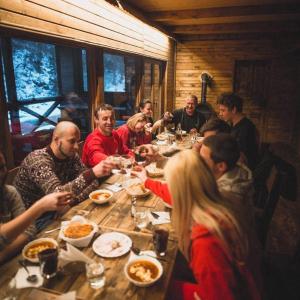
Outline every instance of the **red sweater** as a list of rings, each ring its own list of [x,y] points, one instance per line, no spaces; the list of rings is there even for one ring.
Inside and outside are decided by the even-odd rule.
[[[170,205],[172,205],[172,201],[171,197],[167,184],[159,181],[153,180],[148,178],[144,183],[145,187],[146,188],[150,190],[164,201]]]
[[[84,144],[82,156],[82,160],[85,165],[89,167],[93,167],[108,156],[116,154],[131,154],[131,151],[125,146],[115,130],[114,129],[111,136],[106,136],[101,133],[98,129],[95,129],[86,139]]]
[[[148,135],[143,132],[138,134],[129,129],[130,128],[126,125],[128,124],[125,124],[121,126],[117,129],[118,136],[119,135],[123,142],[127,147],[131,149],[137,146],[145,144],[149,144],[151,142],[152,138],[151,134],[148,134]]]
[[[237,300],[241,299],[250,300],[257,300],[262,299],[260,295],[252,275],[246,266],[239,266],[234,263],[223,247],[219,239],[212,234],[203,226],[199,225],[195,225],[192,229],[191,238],[190,267],[198,284],[183,282],[176,282],[171,291],[172,296],[171,299],[175,299],[194,300],[194,292],[197,293],[201,300]]]

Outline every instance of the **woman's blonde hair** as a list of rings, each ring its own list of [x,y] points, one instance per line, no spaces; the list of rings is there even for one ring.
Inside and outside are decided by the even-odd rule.
[[[145,122],[146,124],[147,120],[146,116],[142,113],[138,113],[130,117],[127,121],[127,125],[129,128],[129,129],[133,131],[137,123],[141,122]]]
[[[192,150],[187,150],[179,153],[169,160],[165,168],[166,179],[173,199],[173,207],[172,222],[179,241],[179,247],[188,260],[189,256],[189,249],[191,230],[193,223],[201,224],[220,240],[230,257],[238,261],[245,261],[248,250],[248,241],[239,223],[233,213],[220,194],[214,177],[209,168],[205,162],[198,153]]]

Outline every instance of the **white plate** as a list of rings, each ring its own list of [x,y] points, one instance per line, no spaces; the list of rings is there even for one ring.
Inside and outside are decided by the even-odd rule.
[[[112,258],[121,256],[127,253],[130,249],[132,245],[132,241],[127,235],[117,232],[111,232],[109,233],[105,233],[103,234],[95,240],[92,247],[94,252],[101,257]],[[120,246],[114,249],[113,250],[112,246],[115,242],[120,244]]]
[[[150,195],[151,191],[149,189],[145,188],[145,192],[141,194],[137,194],[133,192],[132,191],[130,187],[130,186],[124,189],[126,190],[126,191],[130,196],[138,198],[143,198],[149,195]]]
[[[163,204],[165,205],[165,207],[172,209],[172,206],[164,201],[163,200]]]
[[[147,172],[150,177],[159,177],[164,175],[164,170],[161,168],[157,168],[156,166],[156,162],[155,164],[151,164],[145,167],[145,168]]]

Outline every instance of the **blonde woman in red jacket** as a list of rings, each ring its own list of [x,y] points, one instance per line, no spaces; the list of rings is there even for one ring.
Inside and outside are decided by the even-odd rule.
[[[191,149],[180,153],[170,159],[165,168],[166,179],[173,199],[173,207],[172,222],[178,237],[179,248],[187,259],[198,284],[177,281],[172,290],[171,299],[199,299],[204,300],[261,299],[255,280],[255,276],[251,269],[256,262],[249,247],[248,238],[242,222],[238,218],[231,208],[226,207],[217,187],[215,179],[209,168],[200,156]]]
[[[117,129],[117,132],[123,143],[125,145],[130,149],[134,149],[137,146],[145,144],[149,144],[151,142],[152,138],[151,132],[146,130],[147,119],[145,115],[142,113],[137,113],[128,119],[127,123],[121,126]]]

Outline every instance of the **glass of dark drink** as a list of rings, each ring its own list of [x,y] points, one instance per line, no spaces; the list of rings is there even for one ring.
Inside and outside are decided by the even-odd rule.
[[[169,235],[169,231],[166,229],[158,228],[154,228],[153,233],[153,242],[155,249],[156,253],[160,256],[165,256],[167,248],[168,239]]]
[[[39,260],[41,269],[41,273],[44,278],[49,279],[53,277],[57,274],[58,252],[58,249],[56,248],[50,248],[52,249],[47,249],[40,252],[38,255]]]
[[[146,152],[147,152],[145,147],[142,146],[140,147],[136,149],[135,148],[134,156],[135,154],[135,159],[136,163],[140,164],[144,162],[145,162],[146,158]]]

